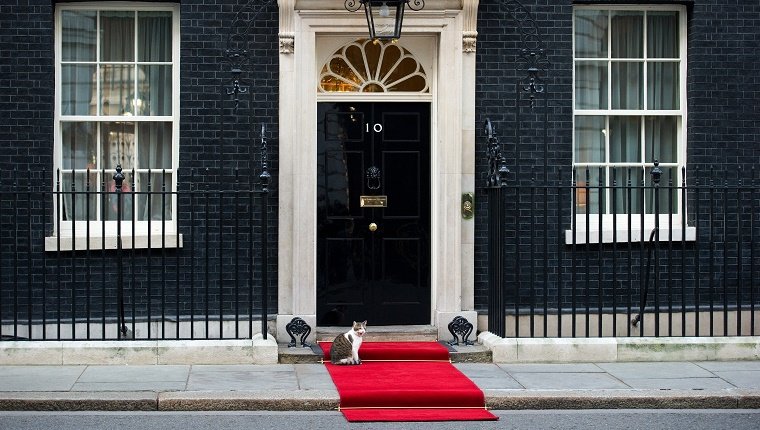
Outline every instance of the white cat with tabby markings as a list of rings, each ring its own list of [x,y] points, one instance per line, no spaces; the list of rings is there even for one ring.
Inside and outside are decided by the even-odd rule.
[[[367,321],[358,323],[354,321],[352,327],[348,332],[338,335],[333,342],[330,349],[330,358],[332,364],[347,364],[356,365],[361,364],[358,352],[363,340],[362,338],[366,331],[366,327]]]

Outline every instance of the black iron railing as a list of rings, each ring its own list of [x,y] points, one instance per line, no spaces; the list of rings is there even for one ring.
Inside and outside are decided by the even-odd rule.
[[[755,335],[760,329],[760,262],[757,249],[760,238],[760,185],[755,171],[719,173],[714,170],[660,168],[656,162],[646,168],[608,169],[600,168],[556,169],[550,174],[512,174],[500,184],[488,182],[489,228],[489,331],[508,337],[689,336]]]
[[[235,171],[235,183],[204,182],[204,171],[122,171],[120,166],[114,171],[58,171],[54,180],[42,172],[14,173],[0,175],[0,293],[0,335],[2,339],[32,340],[93,339],[197,339],[248,338],[259,332],[266,338],[269,306],[268,239],[273,234],[268,225],[269,174],[265,162],[260,177],[242,177]],[[173,188],[171,174],[177,175],[177,184]]]

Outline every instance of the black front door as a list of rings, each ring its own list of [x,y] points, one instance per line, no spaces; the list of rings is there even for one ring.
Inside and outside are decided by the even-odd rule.
[[[345,326],[354,321],[368,320],[371,325],[430,324],[430,103],[374,103],[326,102],[318,104],[317,239],[317,310],[318,326]]]

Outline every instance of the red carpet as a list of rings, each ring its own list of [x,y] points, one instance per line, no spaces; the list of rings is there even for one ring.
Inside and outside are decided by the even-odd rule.
[[[329,353],[330,343],[320,343],[324,353],[327,368],[338,390],[340,397],[340,409],[349,422],[387,421],[452,421],[495,420],[499,418],[486,410],[483,392],[470,380],[449,362],[447,348],[436,342],[364,342],[359,350],[363,365],[333,365],[329,363]]]

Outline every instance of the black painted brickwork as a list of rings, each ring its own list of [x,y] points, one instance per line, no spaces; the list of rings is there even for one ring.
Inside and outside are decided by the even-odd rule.
[[[277,144],[277,12],[274,4],[254,22],[251,41],[254,66],[244,70],[242,78],[253,90],[234,112],[232,100],[223,94],[231,79],[230,67],[221,57],[227,29],[245,0],[181,1],[181,128],[179,190],[189,190],[189,178],[212,191],[235,186],[234,169],[238,169],[241,183],[258,174],[259,152],[250,144],[257,141],[258,123],[265,121],[269,130],[270,166],[276,184],[269,203],[271,286],[276,286]],[[556,177],[560,168],[565,179],[570,173],[572,131],[571,32],[572,4],[571,0],[526,0],[522,1],[535,22],[550,61],[547,92],[532,112],[522,101],[519,117],[515,109],[515,83],[525,72],[516,65],[517,49],[521,47],[519,28],[500,6],[500,0],[481,0],[478,20],[476,121],[479,129],[486,116],[495,122],[506,148],[512,183],[529,183],[534,170],[539,182],[547,165],[550,179]],[[688,42],[688,175],[691,180],[707,181],[709,165],[736,176],[736,167],[743,167],[743,176],[760,160],[758,99],[760,95],[760,5],[754,0],[695,1],[689,9]],[[49,170],[43,180],[40,170],[52,167],[53,139],[53,6],[49,0],[27,1],[0,6],[0,137],[0,175],[7,190],[14,167],[23,179],[27,169],[35,169],[33,182],[49,186],[53,181]],[[540,195],[532,211],[525,207],[526,191],[509,190],[511,200],[524,202],[520,212],[508,208],[505,219],[507,248],[512,254],[529,249],[531,213],[534,220],[534,240],[543,248],[544,230],[549,250],[568,249],[558,241],[561,219],[569,218],[570,202],[550,193],[545,207]],[[486,309],[486,202],[482,188],[476,190],[476,309]],[[6,228],[0,231],[3,286],[15,270],[11,240],[15,234]],[[530,253],[520,252],[521,259],[508,262],[507,281],[515,283],[517,267],[524,285],[531,281],[524,269],[531,268]],[[180,225],[186,237],[191,206],[195,220],[205,213],[205,207],[187,198],[180,200]],[[224,238],[230,238],[235,212],[211,200],[208,211],[223,216]],[[485,140],[479,131],[477,143],[477,187],[483,186],[485,170]],[[136,276],[140,280],[149,257],[154,265],[162,259],[161,251],[137,251]],[[211,256],[212,278],[219,278],[219,267],[228,267],[233,258],[228,249],[223,257]],[[578,265],[597,261],[598,248],[580,249]],[[180,280],[188,274],[190,262],[187,247],[180,251]],[[114,272],[113,254],[105,255],[107,282]],[[12,306],[11,291],[5,287],[0,294],[3,306]],[[556,275],[557,259],[549,258],[546,273]],[[633,270],[631,296],[636,297],[639,273]],[[34,226],[41,224],[42,202],[33,209],[41,214],[31,218]],[[156,287],[138,286],[136,300]],[[205,228],[193,232],[199,245],[205,240]],[[169,283],[176,284],[174,266],[165,272]],[[5,194],[2,208],[11,209],[15,203]],[[219,234],[212,224],[208,239],[216,242]],[[589,266],[595,289],[599,268]],[[270,309],[276,309],[276,292],[271,288]],[[31,243],[41,243],[41,233],[34,233]],[[11,218],[3,211],[2,222],[7,228]],[[25,276],[25,261],[19,262],[19,274]],[[604,249],[603,266],[609,262],[610,253]],[[569,272],[569,260],[562,262],[565,275]],[[175,258],[177,252],[169,249],[165,258]],[[26,243],[22,227],[19,245]],[[585,273],[576,279],[585,285]],[[708,252],[700,250],[703,263]],[[82,259],[70,267],[82,267]],[[531,296],[524,290],[522,301]],[[55,303],[48,294],[47,303]]]
[[[53,96],[54,92],[53,43],[53,8],[49,0],[26,0],[10,4],[4,1],[0,6],[0,146],[0,176],[5,177],[14,168],[25,172],[28,168],[36,171],[42,168],[52,169],[53,141]]]
[[[136,258],[125,262],[127,317],[134,306],[137,318],[145,314],[150,299],[153,317],[160,314],[161,295],[165,292],[168,315],[176,314],[176,301],[184,312],[192,308],[195,313],[205,312],[206,305],[214,312],[228,314],[235,312],[235,279],[240,279],[240,311],[247,313],[250,280],[252,276],[256,310],[260,307],[261,281],[261,247],[248,245],[259,242],[260,196],[251,203],[246,195],[222,194],[233,189],[248,190],[261,173],[260,124],[267,124],[269,168],[273,178],[269,200],[269,312],[276,310],[276,266],[278,82],[278,15],[276,1],[269,1],[260,12],[260,2],[239,17],[254,22],[250,29],[233,25],[237,13],[247,4],[247,0],[187,1],[180,4],[180,140],[178,190],[181,194],[178,205],[179,228],[186,242],[183,249],[125,250],[127,256]],[[78,251],[74,259],[70,253],[43,253],[43,234],[52,234],[52,196],[42,200],[39,192],[52,189],[54,64],[53,41],[54,9],[51,0],[40,0],[0,6],[0,143],[0,176],[2,180],[0,226],[0,311],[2,320],[12,319],[12,309],[18,309],[20,319],[26,318],[30,295],[35,318],[45,305],[47,318],[57,315],[59,303],[62,318],[70,317],[73,307],[81,320],[87,305],[95,317],[105,305],[107,317],[114,316],[117,259],[115,251]],[[242,66],[241,81],[250,91],[240,97],[238,108],[226,92],[234,77],[224,55],[229,31],[250,34],[244,38],[251,60]],[[27,169],[33,169],[31,204],[27,202]],[[194,287],[190,289],[190,275],[194,266]],[[93,298],[88,304],[84,298],[88,293]],[[22,189],[23,195],[7,192]],[[251,238],[250,223],[256,227]],[[207,276],[209,289],[203,288]],[[251,276],[250,261],[255,261]],[[192,217],[196,228],[190,229]]]
[[[539,188],[532,197],[530,188],[516,189],[515,184],[543,183],[547,171],[550,182],[555,184],[561,168],[563,184],[570,184],[572,128],[572,1],[522,1],[530,14],[515,14],[527,28],[537,28],[550,60],[547,93],[532,112],[523,99],[518,115],[515,106],[515,83],[527,74],[516,59],[521,43],[519,27],[501,0],[482,0],[479,8],[476,97],[476,117],[479,126],[488,116],[496,123],[511,173],[504,222],[507,259],[505,273],[510,308],[514,307],[516,285],[520,285],[519,307],[526,308],[532,299],[531,285],[543,286],[547,275],[549,288],[549,308],[556,308],[558,296],[562,307],[569,307],[573,298],[570,292],[573,260],[561,234],[570,226],[571,190],[549,191],[546,200]],[[743,177],[745,186],[760,158],[758,92],[760,88],[760,58],[757,54],[760,41],[760,5],[754,0],[688,2],[688,74],[687,175],[690,184],[709,182],[711,165],[716,185]],[[713,270],[714,298],[718,304],[723,302],[722,287],[727,285],[732,304],[738,281],[734,270],[742,263],[745,273],[749,264],[748,234],[758,237],[757,224],[750,233],[748,212],[743,214],[739,223],[734,212],[725,221],[722,215],[715,218],[711,234],[705,216],[709,211],[709,192],[701,193],[700,237],[696,244],[688,244],[684,261],[685,269],[681,268],[680,243],[669,255],[667,243],[660,250],[662,279],[679,288],[673,291],[675,302],[680,302],[682,279],[687,305],[707,302],[709,270]],[[605,307],[637,302],[643,273],[640,255],[646,255],[648,249],[635,245],[629,262],[625,244],[618,248],[581,245],[575,251],[577,302],[579,306]],[[475,300],[478,311],[487,309],[487,200],[483,189],[479,189],[476,201]],[[476,188],[484,185],[486,171],[485,138],[480,131],[476,145]],[[752,196],[747,192],[739,193],[729,190],[725,200],[729,213]],[[721,212],[724,199],[723,191],[716,190],[713,196],[714,211]],[[723,273],[724,241],[730,243],[725,253],[728,263],[725,279]],[[700,291],[694,292],[696,267],[700,268]],[[742,236],[742,260],[737,259],[736,242]],[[556,281],[560,254],[562,258],[562,284]],[[613,284],[613,253],[619,272]],[[663,287],[660,303],[667,303],[667,293]],[[695,201],[691,194],[688,207],[694,213]],[[713,269],[709,262],[711,242],[713,247]],[[728,226],[724,240],[723,225]],[[535,292],[541,299],[542,289]]]

